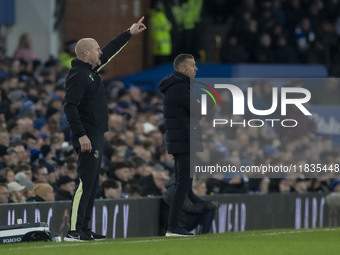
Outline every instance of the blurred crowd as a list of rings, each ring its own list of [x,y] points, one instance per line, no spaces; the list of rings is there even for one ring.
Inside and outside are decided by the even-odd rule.
[[[217,35],[222,36],[220,55],[214,57],[225,63],[289,63],[322,64],[328,67],[330,75],[339,76],[340,52],[339,48],[340,30],[340,0],[253,0],[231,1],[211,0],[207,1],[199,0],[176,0],[168,1],[154,0],[153,10],[151,14],[150,29],[154,46],[160,46],[153,49],[154,57],[161,57],[168,62],[172,52],[172,57],[184,51],[192,54],[196,57],[203,56],[201,50],[208,52],[212,45],[207,45],[206,37],[213,38]],[[155,64],[163,63],[156,59]],[[168,50],[172,44],[172,51]],[[209,44],[215,44],[212,40]],[[171,45],[168,39],[171,38]]]
[[[222,52],[222,60],[226,62],[238,63],[242,62],[263,63],[293,63],[324,64],[329,68],[331,75],[335,75],[340,72],[336,66],[339,62],[340,14],[339,16],[340,4],[339,0],[315,0],[311,1],[299,0],[280,0],[266,1],[246,0],[239,3],[232,1],[228,1],[228,5],[234,2],[231,13],[227,14],[229,29],[226,34]],[[213,16],[222,17],[213,13],[214,8],[210,8]]]
[[[69,69],[70,59],[74,57],[71,46],[62,55],[62,59],[51,58],[45,61],[38,59],[28,34],[24,34],[18,44],[18,48],[13,56],[7,56],[5,49],[0,49],[0,203],[15,203],[37,201],[71,200],[74,193],[77,176],[77,156],[70,143],[70,133],[63,110],[63,102],[65,94],[65,79]],[[215,11],[216,22],[233,21],[226,45],[223,51],[225,61],[238,62],[289,62],[300,61],[309,63],[313,51],[328,55],[317,63],[337,63],[337,55],[332,54],[332,49],[337,52],[339,1],[335,0],[323,1],[258,1],[246,0],[239,3],[232,1],[206,1],[207,12]],[[173,171],[173,157],[166,152],[163,122],[162,98],[158,92],[144,92],[133,86],[128,89],[119,81],[105,81],[109,111],[109,131],[105,134],[106,142],[97,193],[97,199],[137,197],[142,196],[163,196],[171,184],[170,178]],[[308,163],[335,164],[340,162],[339,148],[334,146],[331,139],[317,136],[315,124],[310,119],[295,115],[302,123],[299,128],[289,129],[272,128],[267,125],[260,128],[239,127],[233,128],[218,128],[213,131],[208,128],[208,120],[202,119],[204,152],[197,154],[199,164],[203,165],[214,160],[239,167],[243,165],[257,165],[263,162],[275,165],[293,163],[298,165]],[[226,175],[217,174],[194,179],[193,192],[198,196],[228,193],[253,193],[264,194],[277,192],[282,193],[296,192],[302,194],[310,192],[326,192],[340,190],[340,181],[327,175],[310,178],[302,175],[279,178],[263,177],[240,174]],[[323,94],[315,92],[312,103],[316,104],[339,103],[339,84],[335,82],[325,83],[326,91],[322,87]],[[255,104],[260,109],[268,109],[271,105],[271,83],[264,82],[254,85]],[[220,8],[211,8],[211,4],[223,4],[228,2],[228,11],[222,13]],[[231,115],[231,109],[226,107],[221,110],[224,118]],[[275,51],[282,43],[291,53],[285,54],[283,50]],[[283,58],[288,57],[294,59],[288,61],[277,57],[274,52],[280,52]]]

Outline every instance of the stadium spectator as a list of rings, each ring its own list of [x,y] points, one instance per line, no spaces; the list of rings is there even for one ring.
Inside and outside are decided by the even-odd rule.
[[[27,180],[32,181],[32,179],[33,175],[31,166],[28,164],[20,164],[15,168],[15,172],[18,173],[23,172],[25,175]]]
[[[275,63],[276,60],[275,55],[272,49],[272,39],[270,35],[265,33],[264,33],[259,36],[259,40],[257,44],[258,46],[255,48],[254,53],[254,62],[261,63]]]
[[[166,183],[169,179],[169,175],[168,177],[165,172],[163,167],[159,168],[161,169],[156,169],[149,175],[141,179],[140,183],[141,189],[141,195],[144,196],[162,196],[162,195],[166,190]]]
[[[71,40],[64,43],[64,51],[59,55],[59,59],[61,67],[69,69],[71,68],[71,61],[76,57],[75,52],[76,41],[75,40]]]
[[[128,189],[128,196],[129,198],[134,197],[140,197],[141,195],[141,189],[138,185],[134,184],[131,184]]]
[[[133,167],[132,163],[128,161],[123,161],[125,162],[111,163],[109,170],[107,174],[109,179],[112,179],[120,182],[121,183],[121,187],[122,193],[124,196],[127,194],[130,180],[130,176],[131,168]]]
[[[221,54],[221,58],[222,62],[231,63],[245,63],[249,61],[249,54],[246,50],[243,45],[240,45],[238,36],[236,35],[229,35],[225,40],[225,41],[222,46]]]
[[[2,145],[8,147],[10,143],[10,139],[8,131],[4,128],[0,128],[0,145]]]
[[[40,165],[38,165],[33,174],[34,179],[35,183],[48,183],[48,170],[46,166]]]
[[[4,204],[9,203],[9,194],[7,185],[4,183],[0,183],[0,204]]]
[[[195,195],[199,196],[203,196],[207,195],[207,192],[206,179],[196,179],[198,178],[194,179],[193,183],[193,187],[192,189]]]
[[[15,180],[15,174],[14,170],[10,167],[5,167],[7,168],[4,168],[0,170],[0,174],[6,178],[7,182],[7,183],[14,182]]]
[[[153,62],[154,66],[160,65],[169,62],[172,52],[172,41],[171,37],[172,23],[168,19],[165,12],[163,1],[159,0],[155,0],[157,1],[153,1],[153,8],[151,9],[150,22],[150,30],[152,43]]]
[[[38,58],[34,50],[32,45],[32,41],[30,35],[26,33],[25,33],[20,36],[20,37],[18,45],[15,51],[13,56],[18,59],[22,59],[26,61],[31,62],[35,60],[38,60]]]
[[[31,200],[32,198],[36,196],[36,195],[33,188],[34,188],[34,183],[27,179],[27,178],[26,174],[23,172],[18,172],[15,176],[16,181],[20,184],[20,185],[25,187],[23,191],[23,196],[24,194],[25,201]]]
[[[15,181],[8,183],[8,191],[10,199],[15,203],[20,203],[25,202],[25,198],[23,192],[23,191],[25,188],[25,187],[20,185],[20,184]]]
[[[38,197],[38,201],[39,200],[43,199],[41,200],[48,202],[55,201],[55,196],[53,188],[50,184],[46,183],[39,182],[41,183],[35,183],[33,188],[37,197]]]
[[[29,164],[30,162],[29,152],[28,152],[23,143],[19,142],[16,142],[10,145],[11,152],[16,154],[18,158],[18,164]]]
[[[61,176],[57,182],[59,187],[55,193],[55,200],[57,201],[72,200],[75,190],[75,181],[68,176]]]
[[[100,198],[111,199],[118,199],[122,197],[122,190],[121,183],[118,181],[111,179],[107,179],[109,180],[104,181],[101,186],[102,193],[100,197]]]
[[[10,156],[11,152],[9,147],[2,145],[0,145],[0,169],[2,169],[6,167],[11,165],[11,158]]]

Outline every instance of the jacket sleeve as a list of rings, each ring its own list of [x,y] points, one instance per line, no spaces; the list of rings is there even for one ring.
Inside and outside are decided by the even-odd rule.
[[[94,69],[98,72],[113,58],[124,48],[128,41],[131,37],[130,31],[126,31],[120,34],[105,46],[102,50],[103,53],[100,58],[101,60],[101,65]]]
[[[183,84],[179,82],[173,86],[168,89],[169,97],[173,98],[176,104],[177,104],[183,108],[189,113],[190,113],[190,116],[196,119],[200,119],[201,117],[201,106],[199,102],[192,92],[188,87]]]
[[[167,92],[167,96],[173,100],[173,102],[182,108],[187,112],[190,113],[190,91],[188,87],[184,84],[180,82],[178,82],[169,88]]]
[[[78,73],[70,76],[66,88],[65,103],[64,110],[71,129],[72,135],[77,138],[78,138],[86,134],[85,129],[81,121],[78,109],[80,102],[84,95],[86,88],[87,82],[87,77]]]

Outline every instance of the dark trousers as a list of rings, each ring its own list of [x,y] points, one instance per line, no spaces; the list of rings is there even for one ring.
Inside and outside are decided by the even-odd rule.
[[[78,139],[73,139],[72,141],[73,145],[79,156],[78,159],[78,179],[75,193],[72,201],[71,216],[71,231],[85,231],[90,229],[89,224],[91,218],[96,192],[96,188],[98,181],[103,150],[104,144],[104,135],[98,136],[89,137],[92,145],[92,152],[80,152],[80,145]]]
[[[209,233],[211,226],[215,216],[215,210],[211,210],[203,214],[187,214],[185,215],[184,224],[184,228],[188,231],[190,231],[194,229],[199,225],[200,225],[200,233],[204,234]]]
[[[179,154],[174,154],[175,170],[175,174],[176,180],[172,196],[169,215],[169,225],[168,229],[171,230],[182,226],[180,218],[186,196],[188,195],[189,190],[191,190],[192,184],[192,178],[190,178],[190,153],[183,153]]]

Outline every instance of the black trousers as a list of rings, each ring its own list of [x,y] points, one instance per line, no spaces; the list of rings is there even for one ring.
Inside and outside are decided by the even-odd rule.
[[[200,214],[185,214],[183,221],[184,223],[184,227],[187,231],[191,231],[197,227],[199,224],[200,226],[200,233],[204,234],[209,233],[211,226],[215,216],[215,210],[210,210],[210,211]]]
[[[192,186],[192,178],[190,178],[190,153],[182,153],[180,154],[173,154],[174,158],[175,166],[175,172],[176,180],[172,196],[169,215],[169,221],[168,228],[170,231],[179,227],[182,227],[182,223],[180,217],[183,207],[185,199]]]
[[[104,135],[89,137],[92,145],[92,152],[80,152],[80,145],[78,139],[72,139],[72,143],[75,149],[79,156],[78,159],[78,179],[74,196],[72,201],[71,216],[71,231],[85,231],[90,229],[89,224],[92,214],[93,207],[96,193],[96,188],[98,181],[103,150],[104,144]]]

